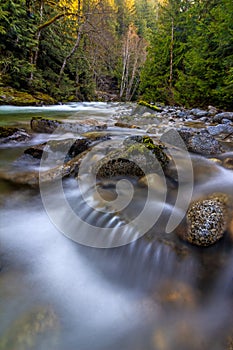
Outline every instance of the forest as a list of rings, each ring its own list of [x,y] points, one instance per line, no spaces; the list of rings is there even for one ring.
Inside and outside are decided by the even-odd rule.
[[[110,99],[126,101],[134,101],[140,99],[150,103],[157,102],[188,107],[213,105],[225,109],[233,109],[233,23],[232,19],[233,7],[233,0],[75,0],[1,0],[0,15],[0,87],[10,87],[19,91],[47,93],[58,101],[88,101],[101,99],[105,96]]]

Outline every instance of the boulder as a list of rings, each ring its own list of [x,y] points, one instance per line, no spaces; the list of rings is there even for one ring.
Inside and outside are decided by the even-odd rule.
[[[182,129],[178,129],[178,131],[184,142],[186,146],[188,151],[204,155],[209,155],[218,154],[223,152],[221,145],[215,138],[206,131],[201,129],[200,131],[195,129],[189,128],[180,128]]]
[[[42,171],[29,171],[15,172],[17,171],[0,172],[0,179],[10,183],[16,186],[28,186],[32,188],[38,188],[41,183],[49,183],[53,181],[59,180],[63,178],[68,177],[72,175],[76,176],[78,172],[79,166],[83,158],[89,150],[87,150],[79,154],[70,160],[64,163],[54,167],[48,170]]]
[[[223,118],[224,119],[227,119],[233,121],[233,112],[221,112],[223,113],[219,113],[214,116],[213,119],[214,122],[221,122]]]
[[[25,142],[29,140],[31,138],[29,134],[23,129],[18,128],[14,127],[4,127],[0,126],[0,144],[2,144],[10,142]]]
[[[161,143],[155,144],[151,138],[147,136],[132,136],[125,139],[123,149],[111,151],[107,156],[103,158],[93,167],[93,171],[97,177],[102,178],[109,178],[117,176],[126,176],[139,178],[147,174],[152,173],[161,173],[162,169],[166,168],[169,162],[169,158],[164,151],[165,147]]]
[[[31,121],[31,128],[34,132],[41,133],[52,133],[56,131],[61,132],[66,132],[83,133],[94,130],[103,130],[107,128],[107,124],[94,120],[96,119],[79,120],[76,122],[63,122],[55,120],[52,120],[40,117],[33,117]]]
[[[44,151],[44,147],[46,146],[46,143],[42,143],[44,144],[35,145],[28,148],[24,151],[25,156],[26,155],[30,155],[32,158],[41,159]]]
[[[32,131],[39,133],[53,133],[61,124],[61,122],[60,121],[47,119],[40,117],[34,117],[31,119],[31,123],[30,123]]]
[[[186,216],[187,228],[182,237],[184,240],[194,245],[206,247],[215,243],[221,238],[222,238],[227,227],[229,220],[229,198],[226,194],[220,193],[216,193],[194,201],[190,204]]]
[[[210,135],[214,136],[222,134],[222,133],[229,134],[233,133],[233,126],[232,126],[228,124],[217,124],[219,125],[211,126],[207,126],[207,131],[208,131]]]
[[[198,108],[195,108],[190,111],[190,112],[195,118],[199,118],[204,117],[208,115],[208,112],[204,110],[202,110]]]

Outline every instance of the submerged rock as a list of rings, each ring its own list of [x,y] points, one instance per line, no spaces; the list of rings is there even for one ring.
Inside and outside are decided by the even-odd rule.
[[[34,132],[43,133],[52,133],[56,131],[61,132],[71,132],[82,133],[93,130],[103,130],[107,128],[107,124],[102,122],[96,121],[95,119],[79,120],[76,122],[63,122],[55,120],[52,120],[40,117],[33,117],[31,121],[31,128]]]
[[[41,345],[45,341],[46,348],[53,349],[57,349],[58,343],[58,339],[59,323],[58,318],[52,309],[48,307],[37,307],[22,316],[11,325],[6,333],[2,335],[0,342],[0,350],[12,349],[23,350],[29,350],[42,348]]]
[[[160,173],[162,169],[166,168],[169,162],[169,158],[164,151],[165,147],[161,143],[155,144],[151,138],[147,136],[134,136],[126,138],[124,142],[124,148],[121,150],[115,150],[109,153],[107,156],[100,160],[94,168],[94,171],[97,177],[104,178],[109,178],[117,176],[127,176],[139,178],[149,173]]]
[[[0,172],[0,179],[10,183],[17,186],[28,186],[32,188],[38,188],[40,184],[45,183],[51,183],[49,182],[60,180],[64,178],[72,175],[76,176],[78,172],[79,166],[83,158],[89,150],[87,150],[76,156],[70,160],[64,163],[45,171],[31,171],[15,172],[17,171]]]
[[[53,133],[61,124],[61,122],[60,121],[47,119],[40,117],[33,117],[30,124],[31,126],[32,131],[40,133]]]
[[[190,204],[186,217],[187,225],[187,229],[182,238],[186,241],[192,244],[199,246],[208,246],[216,243],[219,239],[223,237],[225,231],[226,231],[229,219],[228,216],[228,211],[229,197],[225,194],[221,193],[217,193],[212,195],[196,200]]]
[[[0,130],[0,145],[1,143],[16,142],[24,142],[30,139],[31,138],[29,134],[23,129],[12,127],[2,127],[1,125]]]
[[[169,311],[173,308],[181,308],[179,307],[193,309],[197,306],[196,294],[190,285],[174,280],[167,280],[163,282],[162,281],[161,285],[158,290],[158,294],[155,294],[155,299],[159,301],[159,303]]]
[[[40,144],[38,145],[32,146],[26,149],[24,152],[25,155],[30,155],[32,158],[41,159],[44,151],[44,149],[46,145],[46,143],[42,143],[44,144]]]

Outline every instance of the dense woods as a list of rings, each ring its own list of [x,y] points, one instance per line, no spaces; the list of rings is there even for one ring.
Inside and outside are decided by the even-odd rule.
[[[188,106],[213,104],[222,108],[232,108],[233,82],[233,24],[232,20],[233,6],[232,0],[164,0],[76,0],[72,1],[60,0],[30,0],[1,0],[0,15],[0,86],[9,86],[21,91],[38,91],[49,94],[58,100],[90,100],[100,98],[104,93],[111,94],[120,100],[133,100],[141,98],[148,102],[161,102]]]

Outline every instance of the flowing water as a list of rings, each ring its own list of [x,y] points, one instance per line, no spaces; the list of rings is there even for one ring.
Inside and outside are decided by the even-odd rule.
[[[81,217],[83,221],[70,220],[63,209],[61,196],[52,185],[45,188],[46,197],[37,190],[0,181],[0,267],[0,350],[38,349],[75,350],[177,350],[232,349],[227,342],[228,336],[232,334],[233,279],[233,260],[231,244],[227,238],[208,248],[197,248],[180,241],[174,233],[166,230],[168,220],[173,214],[174,220],[185,215],[185,207],[176,203],[178,189],[171,187],[164,198],[163,183],[160,189],[153,189],[146,215],[143,219],[149,222],[158,211],[161,215],[150,222],[144,235],[137,231],[142,227],[138,224],[133,226],[132,221],[139,216],[148,198],[144,188],[133,180],[121,183],[117,194],[112,181],[96,184],[104,200],[99,199],[91,186],[86,190],[85,181],[91,181],[84,170],[84,181],[78,184],[77,179],[67,179],[62,184],[66,200],[75,215]],[[110,143],[100,143],[95,154],[86,159],[86,166],[108,148],[113,149],[129,135],[144,134],[145,130],[124,129],[113,126],[118,116],[130,114],[133,108],[132,104],[110,103],[74,103],[49,107],[20,107],[6,106],[0,107],[0,125],[18,126],[30,130],[30,121],[33,116],[40,116],[63,120],[76,121],[91,118],[109,124],[107,132],[111,138]],[[182,203],[203,193],[224,192],[233,195],[233,181],[232,170],[225,169],[217,164],[200,156],[191,155],[191,162],[194,173],[193,194],[190,190],[188,159],[184,157],[176,164],[180,169]],[[26,163],[18,160],[26,147],[48,141],[50,135],[36,133],[28,143],[2,144],[0,151],[0,165],[3,172],[13,171],[21,173]],[[108,228],[107,238],[96,244],[82,244],[94,225],[95,237],[100,236],[104,228]],[[134,193],[130,204],[120,211],[115,199],[122,191],[122,196],[134,189]],[[120,235],[136,237],[126,244],[115,244]],[[51,136],[56,139],[75,137],[70,134]],[[80,188],[83,182],[86,193],[84,197]],[[62,231],[53,218],[58,218],[62,226]],[[38,169],[38,163],[29,169]],[[105,208],[110,196],[110,205]],[[72,233],[66,234],[66,229]]]

